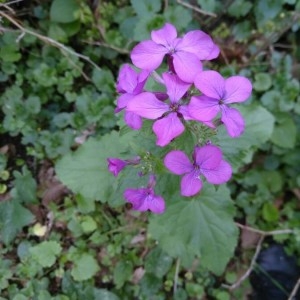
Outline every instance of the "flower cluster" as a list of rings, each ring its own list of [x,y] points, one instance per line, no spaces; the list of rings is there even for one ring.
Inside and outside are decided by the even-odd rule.
[[[126,63],[120,70],[117,85],[118,96],[116,114],[124,109],[124,119],[126,124],[135,131],[141,129],[143,118],[153,120],[152,129],[156,137],[156,146],[165,147],[182,134],[185,130],[189,130],[187,125],[191,122],[200,122],[203,126],[216,130],[218,126],[225,126],[228,135],[234,138],[239,136],[244,132],[245,124],[241,113],[230,105],[245,101],[250,97],[252,89],[251,81],[242,76],[232,76],[226,79],[221,76],[218,72],[210,70],[203,70],[202,62],[216,58],[220,51],[209,35],[199,30],[191,31],[181,37],[177,37],[177,32],[174,26],[168,23],[160,29],[151,31],[151,40],[142,41],[134,47],[131,53],[131,60],[135,68]],[[179,150],[172,150],[164,158],[164,165],[172,173],[183,176],[181,180],[181,195],[188,197],[193,196],[200,192],[203,178],[211,184],[222,184],[228,181],[231,177],[232,172],[231,167],[223,158],[221,149],[207,141],[195,145],[192,157],[192,163],[184,152]],[[162,213],[165,208],[164,198],[154,194],[155,176],[151,173],[147,188],[133,189],[127,189],[124,193],[125,200],[133,205],[133,209],[141,211],[149,210],[155,213]],[[124,167],[132,163],[116,158],[108,158],[109,170],[115,177]],[[165,92],[147,90],[145,86],[149,77],[153,77],[158,83],[164,87]],[[156,72],[162,63],[166,57],[168,69],[160,75]],[[136,72],[136,68],[142,69]]]

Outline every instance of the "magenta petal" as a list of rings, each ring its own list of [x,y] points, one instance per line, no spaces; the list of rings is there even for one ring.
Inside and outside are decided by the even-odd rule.
[[[191,117],[196,120],[204,122],[208,122],[214,119],[220,110],[220,108],[219,103],[218,105],[219,100],[202,95],[203,96],[193,96],[188,106],[188,111]]]
[[[177,75],[168,73],[167,72],[162,74],[167,90],[167,95],[168,93],[171,103],[175,103],[179,102],[182,97],[187,91],[191,85],[191,84],[185,82],[180,79]]]
[[[225,92],[224,101],[226,104],[229,103],[242,102],[246,100],[251,95],[252,89],[252,85],[250,81],[246,78],[242,76],[232,76],[225,80]]]
[[[205,60],[210,60],[214,59],[218,57],[220,53],[220,50],[218,46],[216,45],[214,45],[214,46],[210,53],[208,57],[205,58]]]
[[[177,150],[173,150],[166,155],[164,159],[164,164],[166,167],[168,169],[173,173],[177,175],[183,175],[183,174],[191,172],[193,170],[193,166],[189,159],[184,152]]]
[[[177,35],[177,33],[176,29],[172,24],[166,23],[162,28],[157,30],[153,30],[151,33],[151,37],[154,42],[162,45],[167,46],[171,45],[174,39],[176,39]]]
[[[180,120],[177,115],[177,113],[170,113],[170,114],[156,121],[153,125],[153,130],[157,137],[157,141],[156,144],[162,147],[165,146],[171,142],[171,140],[183,133],[183,132],[185,128]]]
[[[213,145],[206,145],[202,147],[197,147],[195,148],[194,159],[196,163],[200,168],[200,170],[205,169],[216,169],[219,165],[222,159],[222,151],[217,147]]]
[[[138,74],[138,78],[137,80],[138,82],[133,92],[135,94],[141,93],[143,90],[145,84],[151,72],[148,70],[143,70]]]
[[[135,95],[127,93],[120,95],[117,99],[117,109],[116,107],[117,112],[118,112],[126,107],[129,102]]]
[[[149,92],[144,92],[135,96],[128,104],[126,110],[137,114],[142,117],[150,119],[156,119],[162,116],[163,114],[169,110],[169,106],[165,103],[157,99],[154,94],[153,94]]]
[[[202,188],[202,183],[201,179],[197,176],[198,174],[194,171],[184,175],[181,180],[181,194],[188,197],[196,195]]]
[[[225,81],[224,79],[218,72],[214,71],[204,71],[200,73],[199,73],[195,79],[195,86],[204,94],[209,97],[221,100],[222,99],[224,98],[225,94]]]
[[[237,109],[226,107],[222,109],[222,115],[221,120],[224,124],[226,128],[229,135],[234,138],[240,136],[244,131],[245,127],[245,123],[243,118],[241,114]]]
[[[183,36],[180,43],[177,45],[176,50],[181,51],[192,53],[197,56],[198,60],[203,60],[207,58],[209,56],[213,49],[215,45],[212,40],[211,37],[202,31],[198,30],[194,30],[189,32]]]
[[[152,194],[154,195],[150,195],[147,197],[145,202],[147,202],[148,209],[154,213],[160,214],[164,212],[165,210],[165,203],[164,199],[160,196],[156,195]]]
[[[129,64],[126,64],[122,66],[119,73],[117,84],[117,90],[119,93],[123,93],[125,92],[129,93],[133,93],[133,92],[137,85],[138,81],[138,76],[137,72],[135,72]]]
[[[202,64],[195,54],[187,52],[179,51],[181,52],[177,52],[172,55],[173,59],[174,68],[179,78],[185,82],[192,83],[193,83],[195,78],[198,73],[202,71]]]
[[[116,158],[107,158],[108,165],[108,169],[115,177],[118,176],[119,172],[127,165],[127,162],[123,160]]]
[[[222,160],[219,165],[216,169],[201,169],[201,173],[202,173],[209,183],[214,184],[222,184],[226,182],[231,178],[232,174],[232,170],[231,165],[227,162],[223,160]]]
[[[154,70],[155,69],[161,64],[164,57],[164,55],[168,53],[168,49],[161,45],[159,45],[154,42],[150,40],[146,41],[141,42],[134,47],[131,53],[131,59],[134,65],[142,69],[150,70]]]
[[[134,113],[126,111],[125,112],[124,119],[126,124],[132,129],[134,130],[138,130],[141,129],[142,125],[142,118],[138,115]]]
[[[149,207],[145,208],[144,201],[147,196],[148,192],[148,189],[146,188],[142,188],[138,189],[126,189],[124,193],[124,197],[126,200],[128,202],[132,204],[134,210],[146,211],[148,208]]]

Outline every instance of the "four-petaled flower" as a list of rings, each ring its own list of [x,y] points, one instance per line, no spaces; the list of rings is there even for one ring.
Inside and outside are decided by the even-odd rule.
[[[151,40],[147,40],[140,43],[134,47],[131,53],[131,58],[134,65],[142,69],[153,70],[159,67],[162,62],[165,55],[169,58],[174,70],[181,80],[191,83],[193,82],[196,75],[198,73],[202,70],[202,65],[201,60],[210,60],[216,58],[219,54],[219,49],[208,35],[202,31],[198,30],[190,31],[181,38],[177,38],[177,33],[176,28],[167,22],[161,29],[151,31]]]
[[[122,66],[119,75],[117,85],[117,91],[121,94],[117,100],[117,107],[115,110],[116,113],[126,108],[131,99],[137,95],[143,92],[143,89],[150,72],[146,70],[143,70],[138,74],[130,65],[126,64]],[[125,111],[124,119],[127,125],[131,128],[135,130],[141,129],[142,124],[142,119],[137,115],[131,112]]]
[[[155,194],[154,192],[155,180],[155,176],[151,174],[149,181],[149,182],[146,188],[132,189],[126,189],[124,193],[124,197],[126,201],[132,204],[132,208],[135,210],[141,211],[145,211],[149,210],[153,212],[154,213],[160,214],[164,212],[165,210],[165,203],[164,199],[160,196]]]
[[[222,184],[226,182],[231,178],[232,172],[230,164],[222,159],[222,153],[220,149],[213,145],[206,145],[202,147],[195,147],[193,155],[193,162],[192,164],[184,152],[176,150],[169,152],[164,159],[164,164],[172,173],[183,176],[181,180],[181,194],[184,196],[194,196],[202,189],[202,182],[200,176],[203,175],[210,184]]]
[[[147,92],[141,93],[133,98],[127,105],[127,111],[134,113],[144,118],[156,120],[153,125],[153,130],[157,137],[157,145],[161,146],[165,146],[170,143],[170,141],[184,132],[184,126],[181,121],[180,118],[190,119],[186,108],[182,103],[181,99],[185,94],[191,85],[183,81],[175,74],[163,73],[163,77],[169,99],[169,103],[159,100],[153,93]]]
[[[245,126],[243,118],[240,112],[236,109],[229,106],[232,103],[244,102],[250,96],[252,89],[252,84],[247,78],[240,76],[234,76],[224,79],[217,71],[203,71],[197,75],[195,82],[195,86],[204,94],[200,96],[193,96],[188,106],[188,111],[193,118],[199,121],[210,121],[217,116],[218,113],[221,112],[221,120],[224,124],[230,137],[238,137],[243,133]]]

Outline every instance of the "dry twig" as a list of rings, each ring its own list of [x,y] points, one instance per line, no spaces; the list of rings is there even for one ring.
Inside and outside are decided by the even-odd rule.
[[[254,256],[253,256],[249,267],[247,270],[234,284],[230,285],[223,284],[222,286],[230,290],[233,290],[239,287],[242,283],[244,281],[248,278],[251,272],[253,271],[256,260],[260,252],[262,246],[263,240],[264,242],[265,237],[274,235],[285,234],[290,234],[294,233],[294,230],[290,229],[277,230],[271,231],[264,231],[257,229],[238,223],[235,224],[239,227],[239,228],[257,233],[261,235],[261,236],[257,244]],[[300,281],[299,284],[300,286]]]
[[[300,278],[299,278],[292,291],[288,299],[289,300],[293,300],[294,298],[295,297],[300,285]]]
[[[209,12],[203,10],[198,7],[192,5],[188,3],[181,0],[177,0],[177,3],[181,4],[181,5],[191,9],[201,14],[216,18],[217,16],[216,14]]]
[[[34,36],[43,41],[57,48],[65,55],[66,55],[66,53],[76,56],[81,59],[89,63],[93,66],[99,70],[101,70],[102,69],[87,56],[81,54],[69,48],[55,40],[46,36],[44,36],[31,30],[25,28],[10,16],[4,12],[0,11],[0,15],[9,21],[19,29],[22,33],[27,34]]]

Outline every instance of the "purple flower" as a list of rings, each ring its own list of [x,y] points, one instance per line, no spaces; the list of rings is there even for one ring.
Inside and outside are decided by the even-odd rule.
[[[150,72],[146,70],[142,70],[139,74],[129,65],[125,63],[120,70],[117,85],[117,91],[122,95],[117,98],[117,107],[114,112],[119,112],[124,109],[125,109],[131,99],[135,96],[143,92],[143,89]],[[127,125],[132,129],[137,130],[141,128],[142,124],[142,119],[137,115],[131,112],[125,111],[124,119]]]
[[[127,105],[127,111],[131,112],[147,119],[157,119],[154,123],[152,128],[157,137],[157,145],[162,146],[169,144],[171,140],[180,135],[184,130],[184,126],[179,118],[191,119],[186,108],[180,101],[191,85],[183,81],[175,74],[163,73],[163,77],[169,98],[169,103],[161,101],[152,93],[146,92],[141,93],[133,98]]]
[[[118,176],[119,172],[129,163],[125,161],[118,158],[107,158],[108,165],[108,169],[115,177]]]
[[[203,175],[210,184],[222,184],[226,182],[231,178],[232,172],[230,164],[222,159],[222,153],[220,149],[213,145],[206,145],[202,147],[195,147],[193,155],[193,162],[192,164],[184,152],[176,150],[169,152],[164,159],[164,164],[172,173],[183,176],[181,180],[181,194],[184,196],[193,196],[199,192],[202,188],[202,183],[200,175]]]
[[[133,189],[126,189],[124,193],[124,198],[125,198],[127,202],[131,203],[133,205],[132,209],[140,211],[145,211],[149,210],[153,212],[154,213],[160,214],[164,212],[165,208],[165,204],[164,200],[161,196],[155,195],[154,191],[155,181],[155,177],[153,174],[150,178],[148,185],[146,188]]]
[[[245,101],[251,94],[252,88],[251,82],[247,78],[240,76],[234,76],[224,79],[217,71],[203,71],[197,75],[195,82],[195,86],[204,94],[200,96],[194,96],[192,97],[188,107],[188,111],[193,118],[199,121],[211,121],[221,111],[221,120],[224,124],[230,137],[237,137],[243,133],[245,126],[243,118],[238,110],[230,107],[230,103],[236,103]]]
[[[118,176],[119,172],[123,170],[123,168],[127,166],[128,165],[135,165],[139,164],[141,159],[139,158],[141,157],[137,156],[132,159],[124,160],[117,158],[107,158],[108,165],[108,169],[115,177]]]
[[[167,22],[161,29],[151,31],[151,40],[148,40],[141,42],[134,47],[131,53],[131,58],[134,65],[142,69],[154,70],[159,67],[162,62],[165,55],[169,56],[172,67],[171,70],[175,70],[180,79],[186,82],[192,83],[197,73],[199,73],[202,69],[202,64],[199,60],[210,60],[216,58],[219,54],[219,49],[208,35],[202,31],[198,30],[190,31],[181,38],[177,38],[177,33],[176,28]]]

